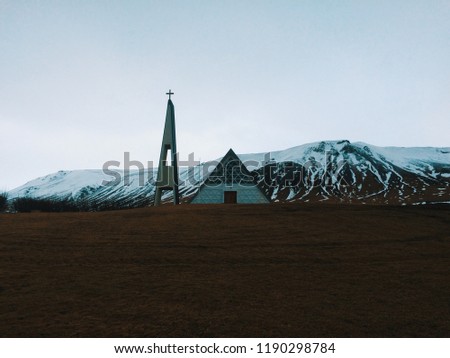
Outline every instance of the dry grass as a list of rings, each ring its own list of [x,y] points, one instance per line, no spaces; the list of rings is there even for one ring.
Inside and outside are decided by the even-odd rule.
[[[220,205],[206,206],[184,205],[95,213],[58,213],[0,214],[0,337],[322,337],[450,337],[450,211],[445,207],[410,207],[274,204],[270,205]]]

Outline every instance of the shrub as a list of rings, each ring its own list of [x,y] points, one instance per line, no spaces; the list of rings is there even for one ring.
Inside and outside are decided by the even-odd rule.
[[[2,192],[4,193],[0,193],[0,212],[4,211],[7,207],[8,197],[8,193],[6,192]]]
[[[75,211],[79,211],[79,208],[73,200],[65,198],[61,199],[47,198],[43,199],[27,197],[22,197],[14,200],[13,205],[14,209],[19,212],[43,211],[44,212],[60,212]]]
[[[102,199],[104,200],[83,198],[75,199],[69,197],[65,198],[44,198],[23,197],[14,199],[13,204],[12,204],[16,212],[29,212],[33,211],[52,212],[78,212],[107,211],[143,207],[148,206],[150,203],[148,198],[139,198],[131,200],[126,198]]]

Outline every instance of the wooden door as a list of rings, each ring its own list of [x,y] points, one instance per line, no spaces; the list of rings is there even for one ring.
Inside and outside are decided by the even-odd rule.
[[[230,204],[234,204],[237,203],[237,192],[235,191],[224,191],[224,203]]]

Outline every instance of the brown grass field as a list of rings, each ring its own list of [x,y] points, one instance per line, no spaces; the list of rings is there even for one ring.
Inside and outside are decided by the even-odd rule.
[[[310,204],[273,204],[269,205],[186,205],[92,213],[0,214],[0,337],[450,337],[450,206],[407,207]]]

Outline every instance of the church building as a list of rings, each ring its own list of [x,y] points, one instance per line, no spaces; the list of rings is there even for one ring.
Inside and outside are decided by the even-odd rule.
[[[198,192],[191,201],[192,204],[209,204],[232,203],[240,203],[244,204],[255,203],[269,203],[269,200],[256,184],[253,176],[231,148],[218,164],[215,169],[211,172],[200,187]]]
[[[194,204],[246,203],[269,203],[270,201],[260,189],[257,185],[256,180],[231,148],[210,174],[206,178],[200,186],[198,191],[190,202]],[[163,192],[168,191],[173,191],[173,202],[176,206],[180,203],[178,161],[178,155],[176,143],[175,118],[175,112],[173,103],[170,97],[175,94],[170,90],[165,94],[169,96],[166,113],[166,117],[158,169],[157,178],[155,185],[155,193],[154,206],[159,206],[162,202]]]

